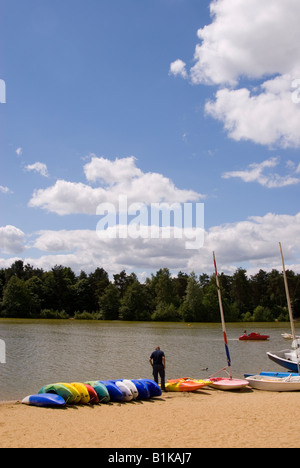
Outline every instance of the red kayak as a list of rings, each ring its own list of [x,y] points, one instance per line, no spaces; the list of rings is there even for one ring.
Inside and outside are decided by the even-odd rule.
[[[238,338],[242,341],[247,340],[266,340],[270,337],[267,335],[262,335],[259,333],[255,333],[253,332],[249,334],[244,334]]]

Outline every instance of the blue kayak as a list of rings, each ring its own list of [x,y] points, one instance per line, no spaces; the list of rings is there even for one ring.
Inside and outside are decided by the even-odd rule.
[[[142,382],[141,380],[135,379],[131,379],[132,381],[135,385],[138,391],[138,395],[137,399],[140,400],[149,399],[150,397],[150,392],[146,383]]]
[[[299,375],[298,373],[284,372],[260,372],[260,374],[259,375],[272,377],[285,378],[290,376],[293,377],[299,377]],[[244,377],[250,377],[258,374],[244,374]]]
[[[46,393],[42,394],[29,395],[22,400],[22,403],[25,404],[33,406],[44,407],[59,407],[67,405],[64,399],[64,398],[56,394]]]
[[[154,381],[150,379],[144,379],[146,378],[137,380],[141,381],[147,385],[150,395],[151,399],[152,397],[161,396],[162,393],[160,388],[158,384]]]
[[[119,402],[123,400],[123,394],[121,390],[119,389],[117,385],[116,385],[111,381],[100,380],[99,382],[104,385],[107,389],[110,397],[110,401],[115,402]]]

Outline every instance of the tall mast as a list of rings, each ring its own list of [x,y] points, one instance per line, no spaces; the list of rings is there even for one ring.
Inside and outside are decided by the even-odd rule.
[[[289,291],[286,273],[283,254],[282,249],[281,243],[279,242],[280,251],[281,255],[283,270],[284,281],[287,300],[289,315],[293,340],[293,341],[295,345],[297,364],[298,368],[298,374],[299,372],[299,365],[298,348],[296,336],[295,328],[292,309],[291,304]]]
[[[221,319],[223,332],[224,341],[227,360],[229,370],[230,378],[232,378],[231,371],[231,360],[229,352],[227,337],[223,307],[222,302],[221,291],[219,281],[217,268],[215,256],[215,254],[213,251],[213,257],[215,270],[216,282],[217,286],[219,303]]]

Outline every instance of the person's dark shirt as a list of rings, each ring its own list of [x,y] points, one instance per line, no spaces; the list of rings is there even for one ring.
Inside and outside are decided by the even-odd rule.
[[[153,360],[153,365],[163,365],[163,363],[162,359],[165,355],[163,351],[161,350],[154,350],[149,358]]]

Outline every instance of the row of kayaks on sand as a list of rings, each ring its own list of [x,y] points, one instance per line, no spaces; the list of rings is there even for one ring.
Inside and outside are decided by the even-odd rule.
[[[22,403],[33,406],[55,406],[96,404],[114,402],[128,402],[134,400],[145,400],[160,396],[162,392],[160,387],[157,383],[150,379],[124,379],[120,380],[108,380],[65,383],[66,382],[49,384],[42,387],[37,394],[29,395],[22,400]],[[184,377],[182,378],[168,380],[164,387],[167,392],[194,392],[207,386],[223,390],[229,390],[240,389],[248,385],[248,381],[244,380],[228,378],[213,378],[205,380]]]
[[[135,379],[129,380],[123,379],[121,380],[108,380],[66,383],[64,382],[45,385],[39,390],[37,394],[27,396],[22,401],[23,404],[34,406],[58,406],[86,404],[94,404],[114,402],[128,402],[134,400],[144,400],[159,396],[161,395],[161,390],[158,384],[150,379]]]

